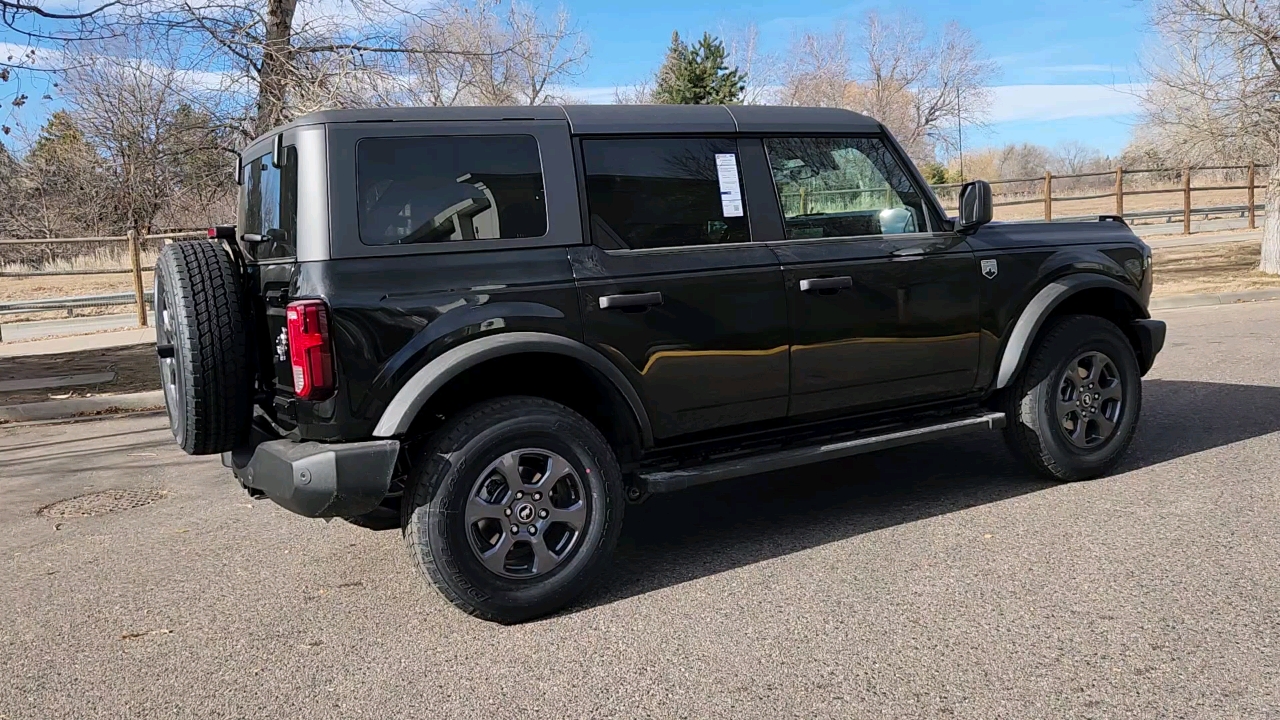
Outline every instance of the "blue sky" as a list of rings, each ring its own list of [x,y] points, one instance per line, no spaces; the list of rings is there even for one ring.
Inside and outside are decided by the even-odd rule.
[[[766,51],[784,51],[791,36],[799,30],[827,28],[840,20],[853,27],[869,9],[891,14],[899,10],[920,16],[933,28],[953,19],[969,28],[1000,68],[990,130],[972,135],[973,146],[1026,141],[1050,145],[1074,139],[1113,154],[1125,147],[1137,118],[1134,85],[1142,80],[1136,60],[1147,35],[1144,4],[1133,0],[1078,0],[1072,3],[1019,0],[920,0],[900,3],[761,0],[731,6],[696,0],[649,0],[643,3],[623,3],[600,0],[566,0],[565,5],[592,41],[592,56],[586,73],[574,81],[587,97],[608,98],[614,86],[634,84],[650,74],[661,60],[674,28],[684,35],[694,35],[755,21]]]
[[[1076,140],[1113,155],[1126,145],[1137,120],[1135,92],[1142,80],[1137,61],[1140,49],[1149,36],[1145,21],[1146,4],[1138,0],[1081,0],[1071,3],[1036,0],[919,0],[899,3],[816,0],[758,0],[730,6],[702,0],[647,0],[643,3],[612,0],[561,0],[592,43],[587,70],[571,82],[570,91],[584,101],[611,102],[616,87],[632,85],[651,75],[663,57],[673,28],[685,36],[698,36],[704,31],[724,33],[753,21],[758,26],[764,51],[783,53],[794,33],[808,29],[822,30],[842,21],[853,30],[870,9],[890,14],[900,11],[920,17],[934,29],[953,19],[969,28],[998,67],[989,129],[966,131],[965,149],[1024,141],[1051,145]],[[36,127],[60,101],[40,102],[45,87],[38,83],[27,89],[33,101],[21,116]],[[12,32],[0,29],[0,43],[26,43]],[[526,0],[551,11],[558,0]],[[85,0],[52,0],[53,5],[74,5]],[[336,0],[308,0],[328,4]]]

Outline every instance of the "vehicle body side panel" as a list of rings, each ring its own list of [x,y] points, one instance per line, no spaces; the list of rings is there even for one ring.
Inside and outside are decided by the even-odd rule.
[[[1106,221],[1074,223],[992,223],[968,238],[977,262],[994,259],[998,268],[996,276],[980,283],[981,327],[981,355],[977,385],[979,389],[992,389],[1003,351],[1018,318],[1041,290],[1055,280],[1075,273],[1093,273],[1112,280],[1131,291],[1137,304],[1144,309],[1150,296],[1150,272],[1145,259],[1150,251],[1121,223]]]
[[[564,248],[529,248],[510,251],[401,256],[395,259],[351,259],[301,264],[295,297],[322,297],[329,305],[338,389],[334,397],[319,403],[298,403],[298,423],[303,438],[315,440],[368,437],[397,390],[418,370],[435,357],[460,344],[493,333],[521,331],[539,332],[581,339],[576,290]]]

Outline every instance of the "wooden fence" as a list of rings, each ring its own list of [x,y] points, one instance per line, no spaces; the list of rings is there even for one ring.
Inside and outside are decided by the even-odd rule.
[[[0,246],[22,245],[127,243],[127,251],[131,267],[81,270],[40,270],[28,272],[0,272],[0,277],[62,276],[132,273],[138,327],[146,327],[148,323],[145,293],[142,276],[142,272],[155,270],[152,266],[143,266],[141,262],[141,245],[148,240],[159,240],[167,244],[177,240],[208,237],[208,230],[170,232],[151,235],[140,235],[131,229],[127,235],[77,238],[11,239],[0,239]]]
[[[1130,170],[1119,167],[1113,171],[1057,175],[1048,172],[1041,178],[1021,178],[987,181],[994,187],[1019,183],[1042,183],[1040,197],[993,202],[994,207],[1002,207],[1043,203],[1043,221],[1053,221],[1053,202],[1080,201],[1114,198],[1116,215],[1125,216],[1125,198],[1140,195],[1167,194],[1180,193],[1182,202],[1183,234],[1191,234],[1191,216],[1204,209],[1193,208],[1192,193],[1207,191],[1247,191],[1246,208],[1249,229],[1256,229],[1256,189],[1267,187],[1257,183],[1258,170],[1268,166],[1251,163],[1244,165],[1185,167],[1179,169],[1165,168]],[[1114,187],[1110,192],[1079,195],[1053,195],[1054,180],[1110,177],[1114,175]],[[1170,175],[1176,173],[1180,176],[1180,188],[1130,189],[1126,187],[1126,178],[1149,174],[1161,174]],[[1242,171],[1246,173],[1245,185],[1193,185],[1193,173],[1200,171]],[[932,185],[935,192],[960,188],[963,183]]]

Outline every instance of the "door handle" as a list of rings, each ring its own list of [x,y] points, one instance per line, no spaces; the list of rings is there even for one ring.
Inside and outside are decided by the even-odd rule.
[[[601,296],[598,301],[600,309],[615,309],[644,308],[663,304],[663,298],[661,292],[648,292],[646,293],[638,293]]]
[[[851,276],[842,276],[838,277],[812,278],[800,280],[799,287],[802,292],[837,291],[843,289],[852,288],[853,284]]]
[[[921,260],[926,252],[924,248],[918,247],[911,247],[896,250],[891,253],[892,257],[891,260],[899,262]]]

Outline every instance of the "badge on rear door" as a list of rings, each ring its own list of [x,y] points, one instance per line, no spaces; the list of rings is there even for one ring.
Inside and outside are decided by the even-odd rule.
[[[980,264],[981,273],[987,278],[990,279],[994,278],[998,273],[998,269],[997,260],[993,259],[983,259]]]

